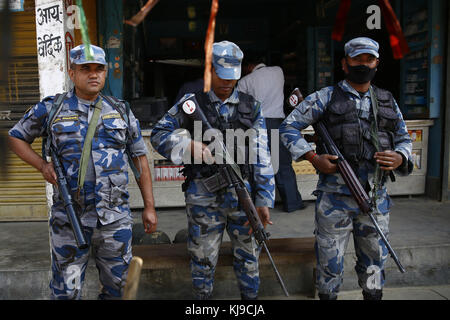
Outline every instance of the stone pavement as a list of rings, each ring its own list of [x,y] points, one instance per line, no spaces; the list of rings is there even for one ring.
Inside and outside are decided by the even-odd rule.
[[[385,299],[440,299],[449,297],[450,271],[450,203],[442,203],[422,197],[393,197],[394,206],[391,211],[389,238],[400,259],[408,272],[404,274],[399,273],[394,263],[389,259],[387,267],[386,291]],[[50,258],[47,222],[0,222],[0,299],[48,299],[48,283],[50,275]],[[312,237],[314,228],[314,201],[306,201],[307,209],[290,213],[283,212],[278,207],[270,212],[274,226],[267,226],[272,238]],[[187,223],[184,208],[157,209],[159,222],[158,230],[164,232],[172,241],[179,230],[186,228]],[[353,267],[355,259],[352,241],[350,241],[345,260],[345,271],[341,299],[361,299],[360,292]],[[98,292],[98,277],[94,262],[90,260],[83,297],[94,300]],[[136,225],[140,224],[140,212],[134,212]],[[234,296],[223,296],[217,295],[217,299],[234,299]],[[266,298],[285,298],[270,294]],[[300,295],[293,294],[291,297],[301,299]],[[228,236],[224,236],[224,241],[228,241]],[[189,299],[192,297],[185,297],[181,299]]]
[[[401,287],[385,287],[383,291],[383,300],[450,300],[450,285],[438,285],[436,286]],[[361,290],[347,290],[339,293],[338,300],[363,300],[362,297]],[[265,297],[261,297],[261,301],[268,299],[273,300],[317,300],[317,297],[313,298],[305,295],[292,295],[289,297],[281,296]]]

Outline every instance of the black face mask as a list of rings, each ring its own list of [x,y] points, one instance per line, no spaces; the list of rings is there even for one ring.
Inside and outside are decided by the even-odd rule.
[[[347,64],[348,72],[346,75],[346,79],[350,81],[355,83],[360,84],[366,83],[370,81],[374,78],[376,72],[376,68],[370,68],[364,65],[351,66]]]

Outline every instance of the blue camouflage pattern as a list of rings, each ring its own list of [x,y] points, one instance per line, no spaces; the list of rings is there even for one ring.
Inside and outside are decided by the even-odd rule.
[[[92,118],[95,103],[83,100],[70,91],[63,102],[61,111],[56,115],[51,126],[51,142],[56,147],[74,201],[74,205],[79,215],[90,249],[78,250],[63,203],[56,186],[53,186],[53,202],[50,215],[50,237],[52,264],[51,299],[81,299],[81,291],[90,250],[94,253],[102,287],[100,299],[113,299],[121,297],[131,257],[131,234],[132,218],[128,200],[128,159],[126,148],[135,157],[147,154],[147,150],[141,134],[138,121],[130,110],[129,117],[131,138],[127,138],[128,123],[124,121],[118,111],[106,101],[102,99],[102,109],[92,143],[92,150],[84,184],[79,197],[76,196],[79,166],[84,140],[88,127],[88,120]],[[44,134],[54,97],[47,97],[28,111],[20,121],[9,131],[9,135],[31,144],[38,137]]]
[[[87,58],[85,52],[85,46],[86,45],[82,44],[70,50],[70,63],[73,64],[83,64],[94,63],[98,64],[107,65],[106,59],[105,57],[105,53],[103,49],[99,47],[94,45],[90,45],[90,52],[92,56],[93,59],[89,60]]]
[[[322,115],[325,111],[333,93],[333,86],[329,86],[313,93],[306,97],[304,101],[297,106],[282,123],[279,129],[282,142],[288,149],[291,153],[294,160],[299,161],[301,157],[309,151],[315,150],[302,136],[301,131],[311,125],[321,120]],[[394,108],[399,120],[395,130],[394,141],[395,151],[399,152],[410,162],[412,162],[412,143],[405,123],[401,112],[395,100]],[[338,84],[347,95],[349,99],[355,101],[358,114],[365,119],[369,119],[371,112],[371,101],[369,92],[367,92],[361,97],[358,92],[347,83],[344,79]],[[317,190],[340,193],[351,195],[351,194],[344,181],[339,173],[331,174],[325,174],[319,173],[319,178]],[[355,173],[364,187],[368,182],[371,188],[373,185],[374,171],[374,166],[366,161],[361,161],[358,166],[358,171]],[[394,171],[399,175],[404,176],[410,174],[408,170],[408,165],[402,165]]]
[[[103,99],[103,107],[99,119],[99,123],[92,142],[91,162],[89,171],[93,176],[86,175],[86,181],[83,187],[78,203],[83,209],[80,218],[84,226],[97,227],[97,221],[105,225],[131,215],[128,202],[129,196],[127,187],[129,179],[128,174],[128,158],[126,154],[127,147],[134,156],[146,155],[147,149],[140,131],[139,123],[130,110],[131,140],[127,143],[127,132],[128,126],[116,109]],[[73,198],[77,199],[75,195],[77,188],[79,165],[84,140],[88,127],[88,120],[92,117],[94,108],[90,106],[90,102],[78,98],[71,90],[65,99],[61,112],[57,114],[51,127],[53,144],[57,149]],[[47,127],[48,115],[52,106],[54,97],[48,97],[30,109],[18,123],[9,131],[9,135],[27,142],[31,144],[35,139],[43,134],[42,129]],[[51,212],[52,216],[63,221],[69,222],[56,186],[54,186],[53,203]],[[92,211],[84,210],[87,204],[92,201],[96,202]]]
[[[232,244],[233,262],[233,268],[237,278],[240,291],[243,296],[250,299],[257,297],[260,281],[258,267],[258,261],[260,249],[254,238],[249,236],[250,227],[243,225],[248,221],[244,211],[237,211],[233,208],[208,207],[188,204],[186,208],[188,220],[188,241],[187,245],[191,260],[190,264],[192,275],[192,281],[194,294],[197,298],[206,299],[211,297],[213,290],[215,268],[218,260],[220,247],[225,228],[229,236]]]
[[[244,56],[242,51],[237,45],[232,42],[226,41],[221,41],[213,44],[212,57],[212,62],[215,71],[219,78],[223,79],[232,80],[236,80],[240,79],[241,75],[241,62]]]
[[[126,217],[111,224],[97,227],[83,227],[89,248],[81,250],[75,245],[75,241],[70,224],[63,222],[59,219],[51,218],[50,223],[51,258],[52,277],[50,283],[51,299],[65,300],[82,298],[82,286],[91,251],[94,255],[96,266],[99,272],[99,278],[102,289],[98,299],[121,299],[128,272],[128,267],[132,257],[131,243],[132,237],[132,218]]]
[[[231,239],[234,257],[234,269],[242,295],[249,298],[256,298],[259,287],[259,277],[258,262],[259,252],[253,236],[248,235],[248,227],[242,226],[247,220],[244,212],[236,209],[238,205],[238,199],[234,188],[229,187],[214,193],[208,192],[205,188],[200,179],[193,179],[185,192],[186,210],[188,218],[188,230],[189,234],[188,249],[191,255],[191,268],[194,292],[197,298],[201,299],[210,297],[213,287],[213,277],[223,233],[226,227]],[[261,115],[259,104],[255,103],[253,122],[253,128],[259,133],[252,138],[257,149],[262,149],[256,162],[253,166],[253,182],[250,186],[249,180],[244,181],[250,193],[254,189],[256,207],[268,207],[273,208],[275,199],[275,185],[274,176],[267,144],[267,132],[264,118]],[[151,142],[156,151],[174,163],[179,164],[183,163],[186,151],[191,139],[183,128],[185,117],[180,109],[183,101],[191,95],[187,94],[156,124],[151,133]],[[233,115],[239,102],[238,92],[235,88],[232,94],[224,103],[212,91],[208,92],[211,103],[223,117],[226,121]]]
[[[361,212],[357,204],[352,197],[342,194],[316,191],[317,198],[315,210],[315,249],[317,262],[316,281],[316,286],[319,293],[336,297],[343,282],[344,264],[344,257],[350,236],[352,232],[355,246],[356,262],[355,270],[357,274],[359,286],[368,293],[373,294],[382,288],[385,282],[384,267],[389,255],[388,249],[377,233],[369,217]],[[386,191],[380,191],[376,203],[377,207],[374,216],[383,233],[388,239],[389,210],[391,206],[391,201]]]
[[[376,232],[368,216],[361,213],[342,177],[339,173],[329,174],[319,173],[319,180],[314,193],[317,197],[315,211],[315,233],[316,241],[315,246],[317,261],[316,285],[320,294],[328,294],[331,298],[336,297],[342,283],[344,260],[345,252],[351,232],[353,232],[357,260],[355,269],[357,273],[359,286],[368,294],[374,294],[376,290],[382,289],[385,280],[384,275],[384,267],[388,254],[387,248]],[[299,104],[283,122],[279,129],[282,142],[291,153],[294,160],[301,161],[303,155],[315,149],[302,136],[301,131],[320,120],[330,101],[334,88],[330,86],[310,94],[303,102]],[[382,185],[376,195],[372,195],[375,166],[371,162],[361,160],[358,164],[356,174],[362,186],[370,186],[369,197],[376,199],[376,207],[373,213],[384,234],[388,236],[389,211],[391,206],[391,201],[387,193],[386,186]],[[394,150],[402,154],[407,161],[394,171],[400,175],[407,175],[411,173],[411,168],[409,164],[412,160],[412,143],[406,126],[396,101],[394,107],[399,120],[394,134]],[[369,91],[362,96],[344,80],[338,83],[350,100],[354,101],[359,117],[369,119],[372,107]]]
[[[261,110],[258,103],[255,103],[255,113],[253,119],[253,127],[258,133],[258,135],[253,136],[254,144],[258,150],[256,152],[260,155],[253,167],[254,171],[253,178],[254,182],[251,186],[248,181],[244,181],[250,193],[255,188],[255,206],[273,208],[275,199],[275,186],[273,170],[271,163],[270,153],[268,147],[267,131],[265,121],[261,114]],[[152,131],[150,140],[156,151],[166,158],[177,164],[182,164],[185,153],[191,141],[190,137],[186,135],[186,130],[182,130],[184,123],[184,118],[183,111],[180,110],[182,102],[190,96],[187,94],[164,115],[154,127]],[[198,179],[194,179],[190,184],[185,194],[186,203],[196,205],[215,206],[219,206],[217,200],[217,194],[208,193],[202,186]],[[239,102],[238,93],[236,88],[230,97],[223,103],[212,91],[208,92],[209,97],[211,102],[225,120],[228,120],[233,114]],[[226,206],[237,207],[237,197],[233,188],[228,188],[225,198],[228,201],[219,205]]]

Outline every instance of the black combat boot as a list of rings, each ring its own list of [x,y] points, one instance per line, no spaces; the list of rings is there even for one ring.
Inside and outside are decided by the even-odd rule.
[[[382,290],[378,290],[378,288],[376,291],[375,289],[373,293],[369,293],[363,290],[362,293],[364,301],[365,300],[382,300]]]
[[[196,299],[199,300],[210,300],[212,296],[212,293],[199,293],[201,294],[197,294]]]
[[[320,300],[337,300],[337,295],[323,294],[319,293],[318,296]]]

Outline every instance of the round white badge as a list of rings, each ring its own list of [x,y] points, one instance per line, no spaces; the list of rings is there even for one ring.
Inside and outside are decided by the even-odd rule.
[[[291,106],[296,107],[298,103],[298,97],[294,94],[292,94],[289,99],[289,104],[290,102]]]
[[[195,102],[191,100],[188,100],[184,102],[182,106],[183,110],[186,114],[191,114],[195,111],[196,107]]]

